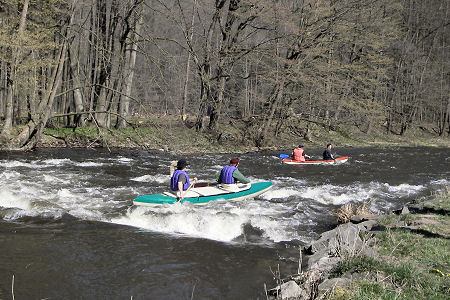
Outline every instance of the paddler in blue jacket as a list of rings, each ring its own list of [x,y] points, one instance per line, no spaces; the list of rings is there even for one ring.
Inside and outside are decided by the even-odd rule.
[[[232,191],[238,188],[236,184],[238,182],[246,184],[250,184],[250,180],[245,177],[238,169],[239,162],[240,162],[239,158],[232,158],[229,164],[223,167],[220,173],[217,181],[222,188]]]
[[[178,168],[173,172],[170,183],[170,187],[172,191],[176,191],[177,192],[177,196],[179,199],[183,199],[187,191],[191,186],[190,178],[187,172],[184,170],[188,164],[186,160],[184,159],[180,159],[177,163],[176,167]],[[193,185],[195,184],[196,178],[193,178],[192,186]]]

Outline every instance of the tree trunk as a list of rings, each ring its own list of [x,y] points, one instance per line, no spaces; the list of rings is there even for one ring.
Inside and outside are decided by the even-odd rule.
[[[75,112],[79,113],[84,110],[84,105],[83,96],[81,92],[81,84],[79,79],[79,75],[77,71],[78,59],[73,56],[71,51],[72,50],[68,49],[68,53],[70,62],[70,69],[69,73],[72,80],[72,85],[74,89],[73,94],[74,99]],[[84,126],[85,123],[83,115],[76,115],[74,120],[75,126]]]
[[[127,125],[126,119],[129,114],[129,108],[130,100],[129,95],[131,95],[132,89],[132,85],[133,81],[137,50],[137,40],[140,33],[140,29],[142,24],[143,19],[143,15],[142,10],[137,21],[136,19],[135,32],[130,40],[131,48],[125,50],[125,54],[126,64],[125,69],[126,71],[124,83],[124,94],[120,98],[119,109],[119,113],[121,117],[118,121],[117,126],[119,128],[125,128]]]
[[[6,110],[5,115],[5,120],[4,124],[1,135],[9,135],[13,122],[13,110],[14,106],[13,99],[15,79],[16,66],[18,62],[18,57],[21,49],[16,49],[12,48],[12,61],[9,67],[9,77],[7,81],[8,86],[7,87]],[[25,29],[27,13],[28,13],[29,0],[24,0],[23,6],[22,10],[18,29],[16,38],[20,41],[23,33]]]
[[[185,121],[187,117],[186,112],[187,101],[188,95],[188,88],[190,69],[191,55],[191,51],[188,51],[188,55],[186,65],[185,77],[183,89],[183,96],[181,108],[181,118],[184,122]],[[194,0],[194,5],[192,13],[191,32],[190,36],[189,38],[191,44],[193,40],[194,31],[195,17],[195,9],[197,4],[197,0]]]
[[[264,122],[261,127],[259,136],[257,137],[256,144],[259,147],[263,146],[267,137],[270,126],[271,127],[273,119],[274,119],[275,112],[279,102],[281,102],[284,93],[285,85],[285,79],[286,78],[282,77],[279,82],[275,92],[272,100],[270,103],[270,107],[269,112]]]

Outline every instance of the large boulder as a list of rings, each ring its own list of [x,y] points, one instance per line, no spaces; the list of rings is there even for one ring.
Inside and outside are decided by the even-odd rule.
[[[330,254],[337,256],[349,255],[352,256],[357,255],[361,250],[363,246],[363,241],[360,236],[361,231],[360,227],[354,224],[350,223],[346,223],[337,227],[335,236],[329,240],[329,246]]]
[[[279,291],[280,290],[281,299],[306,299],[306,295],[305,291],[294,281],[292,280],[285,283],[281,284]]]
[[[312,255],[318,252],[326,252],[332,256],[353,255],[357,254],[363,247],[364,243],[360,236],[361,231],[368,231],[364,226],[359,226],[351,223],[347,223],[337,227],[337,228],[327,232],[323,233],[319,239],[304,248],[306,254]],[[367,222],[365,225],[370,226]]]
[[[351,279],[347,278],[330,278],[332,279],[327,279],[322,282],[318,287],[318,293],[319,299],[321,296],[322,298],[325,293],[329,293],[333,290],[338,287],[346,287],[350,285],[352,281]]]
[[[329,240],[334,237],[336,236],[336,228],[329,231],[327,231],[321,234],[319,239],[304,247],[304,253],[308,255],[312,255],[318,252],[329,249],[328,248]]]

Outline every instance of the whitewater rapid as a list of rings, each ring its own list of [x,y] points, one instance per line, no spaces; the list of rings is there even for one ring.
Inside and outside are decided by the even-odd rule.
[[[385,211],[395,206],[397,199],[411,198],[426,190],[442,188],[449,185],[449,180],[429,178],[428,182],[417,184],[404,183],[400,184],[391,184],[382,180],[363,182],[356,181],[348,184],[318,183],[285,175],[281,176],[249,177],[254,181],[271,180],[274,184],[273,188],[256,199],[237,202],[218,202],[205,205],[195,205],[188,203],[157,207],[137,207],[131,206],[133,198],[137,195],[164,191],[169,182],[168,167],[170,159],[155,159],[155,162],[144,162],[139,159],[118,155],[114,157],[102,158],[93,158],[76,161],[68,158],[27,160],[28,159],[0,160],[0,217],[5,221],[19,221],[25,217],[54,220],[69,215],[81,220],[104,222],[136,227],[141,230],[166,234],[196,237],[231,243],[246,241],[246,227],[250,226],[260,232],[261,239],[267,242],[296,241],[307,242],[311,237],[311,228],[323,221],[324,216],[331,216],[336,206],[351,202],[370,201],[371,208],[374,212]],[[215,162],[197,172],[202,178],[212,180],[221,166]],[[129,168],[127,172],[119,171],[125,167]],[[268,163],[279,163],[268,158]]]

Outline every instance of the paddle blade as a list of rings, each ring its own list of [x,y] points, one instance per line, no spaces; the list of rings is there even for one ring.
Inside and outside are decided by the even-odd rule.
[[[291,156],[287,154],[281,154],[280,153],[279,158],[283,159],[288,158]]]

